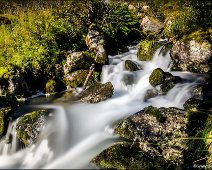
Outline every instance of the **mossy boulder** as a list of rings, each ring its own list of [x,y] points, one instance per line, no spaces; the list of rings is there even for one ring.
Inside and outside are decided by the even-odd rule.
[[[34,111],[26,114],[20,117],[18,120],[16,128],[18,141],[26,146],[28,146],[36,142],[39,136],[40,132],[42,129],[47,119],[48,111],[44,110],[40,110],[38,111]]]
[[[120,142],[122,143],[117,143],[113,146],[112,146],[105,150],[92,160],[92,162],[102,169],[157,169],[155,170],[165,169],[170,170],[174,168],[173,164],[170,162],[161,157],[152,157],[150,156],[140,148],[138,144],[131,142]]]
[[[86,78],[88,75],[90,70],[77,70],[79,71],[75,71],[65,76],[67,77],[63,78],[65,79],[65,82],[68,87],[74,88],[83,86],[84,82],[85,82]],[[99,73],[95,71],[93,71],[93,73],[91,77],[89,78],[88,85],[90,85],[97,81],[98,81],[99,77]]]
[[[187,131],[185,111],[175,108],[161,108],[149,107],[142,110],[123,120],[115,125],[115,133],[126,139],[123,143],[112,146],[106,150],[96,157],[94,162],[102,168],[115,168],[128,169],[138,168],[139,164],[141,167],[139,168],[165,169],[182,168],[184,161],[184,154],[188,148],[184,138],[188,137]]]
[[[9,119],[8,121],[9,116],[12,116],[11,113],[12,115],[12,111],[11,107],[7,107],[5,108],[0,108],[0,137],[5,133],[8,123]]]
[[[177,76],[173,76],[172,74],[168,72],[164,72],[162,69],[158,68],[154,70],[153,71],[151,74],[149,78],[149,83],[154,87],[158,85],[160,85],[160,89],[157,91],[161,94],[165,94],[170,90],[178,83],[182,82],[184,80],[182,79],[181,78]]]
[[[162,69],[158,68],[154,70],[153,71],[150,76],[149,79],[149,83],[154,87],[165,82],[165,73]]]
[[[111,97],[112,97],[114,90],[113,86],[111,82],[108,82],[104,84],[98,83],[96,83],[92,85],[85,90],[80,93],[78,97],[81,101],[89,103],[97,103],[105,100]]]
[[[125,63],[125,69],[132,72],[133,71],[137,71],[138,70],[138,66],[137,66],[135,62],[134,64],[134,62],[130,60],[126,60]]]
[[[67,56],[66,63],[64,65],[64,73],[67,74],[71,73],[71,72],[83,69],[89,69],[90,66],[94,63],[95,63],[95,53],[94,55],[91,51],[89,55],[89,52],[74,52],[72,53]]]
[[[139,60],[144,61],[149,61],[151,60],[153,55],[157,48],[159,48],[160,44],[155,40],[143,40],[139,43],[138,47],[138,51],[137,56]]]

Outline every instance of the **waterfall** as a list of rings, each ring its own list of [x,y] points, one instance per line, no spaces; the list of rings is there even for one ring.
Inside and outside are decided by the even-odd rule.
[[[153,57],[152,61],[138,61],[136,56],[137,54],[137,47],[130,47],[129,52],[119,55],[113,56],[109,56],[110,65],[104,65],[102,72],[102,83],[108,82],[112,82],[114,89],[114,93],[113,97],[105,101],[99,103],[93,104],[80,103],[76,104],[65,103],[61,104],[56,104],[40,105],[35,107],[46,109],[52,109],[54,113],[52,119],[47,123],[39,137],[38,142],[28,148],[24,148],[17,151],[15,146],[16,142],[15,127],[15,123],[10,123],[7,134],[13,134],[12,144],[6,145],[4,139],[1,144],[0,168],[71,168],[93,168],[89,162],[103,150],[114,144],[114,142],[121,140],[113,132],[113,125],[118,121],[139,111],[145,107],[152,105],[158,107],[174,107],[183,108],[183,103],[191,96],[190,92],[193,87],[199,83],[196,79],[201,80],[201,76],[187,73],[172,72],[172,74],[180,76],[189,81],[185,83],[180,83],[170,90],[167,95],[160,95],[145,101],[144,96],[147,90],[153,88],[149,83],[149,77],[153,69],[160,67],[165,71],[170,71],[170,58],[169,51],[164,57],[161,52],[160,54],[161,48],[156,51]],[[126,71],[124,65],[125,60],[132,60],[137,63],[141,70],[133,72]],[[13,149],[8,149],[7,147],[11,147]]]

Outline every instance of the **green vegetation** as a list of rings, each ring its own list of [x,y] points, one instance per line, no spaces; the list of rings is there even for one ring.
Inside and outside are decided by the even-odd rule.
[[[139,44],[138,51],[137,55],[139,60],[144,61],[149,61],[151,60],[153,55],[156,50],[160,45],[156,40],[142,40]]]
[[[50,79],[50,81],[49,79],[47,83],[46,84],[46,93],[48,94],[52,94],[56,92],[56,84],[55,80]]]

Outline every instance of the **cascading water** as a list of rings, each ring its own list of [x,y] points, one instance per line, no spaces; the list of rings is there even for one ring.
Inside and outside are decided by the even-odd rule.
[[[10,134],[14,135],[8,149],[8,144],[5,144],[5,140],[1,141],[0,147],[2,155],[0,157],[0,168],[86,168],[92,167],[89,162],[98,154],[103,150],[110,146],[116,141],[121,140],[116,136],[114,135],[112,127],[117,121],[134,113],[150,105],[158,107],[177,107],[182,108],[184,103],[190,96],[190,90],[201,80],[201,76],[189,73],[172,72],[173,75],[180,76],[187,80],[187,83],[178,84],[169,91],[167,95],[160,95],[146,101],[144,98],[146,91],[153,88],[149,83],[149,77],[153,69],[160,67],[165,71],[169,71],[170,60],[169,51],[164,57],[160,52],[161,48],[158,49],[155,54],[152,61],[138,61],[136,56],[137,52],[137,47],[131,47],[128,52],[123,54],[109,57],[110,65],[104,66],[103,71],[102,82],[112,82],[114,89],[114,93],[113,97],[105,101],[95,104],[88,104],[84,103],[72,104],[69,103],[44,105],[34,106],[40,108],[54,110],[50,121],[46,124],[41,133],[38,142],[29,148],[25,148],[18,151],[16,149],[15,123],[10,124],[7,135]],[[142,69],[138,71],[132,72],[125,70],[124,64],[125,60],[134,60]]]

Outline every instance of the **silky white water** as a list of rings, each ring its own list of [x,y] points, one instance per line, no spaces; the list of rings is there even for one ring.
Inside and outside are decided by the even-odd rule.
[[[8,134],[12,134],[13,136],[11,144],[6,144],[4,138],[0,144],[0,150],[1,154],[0,159],[0,168],[55,168],[59,169],[66,168],[96,168],[90,164],[91,160],[102,151],[121,139],[117,136],[113,134],[113,125],[118,121],[142,109],[147,106],[152,105],[158,107],[174,107],[183,108],[183,104],[187,99],[191,97],[190,90],[195,87],[202,78],[201,75],[199,75],[188,73],[176,72],[172,72],[173,75],[176,75],[188,80],[188,82],[182,84],[178,84],[169,91],[167,95],[160,95],[145,101],[144,98],[146,91],[153,88],[149,83],[149,77],[153,69],[160,67],[165,71],[170,71],[170,60],[169,51],[164,57],[160,52],[161,48],[158,49],[155,54],[152,61],[138,61],[136,56],[137,54],[137,47],[131,47],[129,52],[119,55],[109,57],[110,64],[103,67],[102,83],[111,81],[115,89],[114,92],[113,97],[105,101],[95,104],[80,103],[76,104],[65,103],[61,104],[53,104],[33,106],[37,108],[51,109],[53,115],[43,129],[37,143],[29,148],[24,148],[17,151],[16,146],[16,137],[15,130],[16,122],[11,123],[8,130]],[[131,72],[125,70],[124,65],[125,60],[134,60],[142,70]]]

